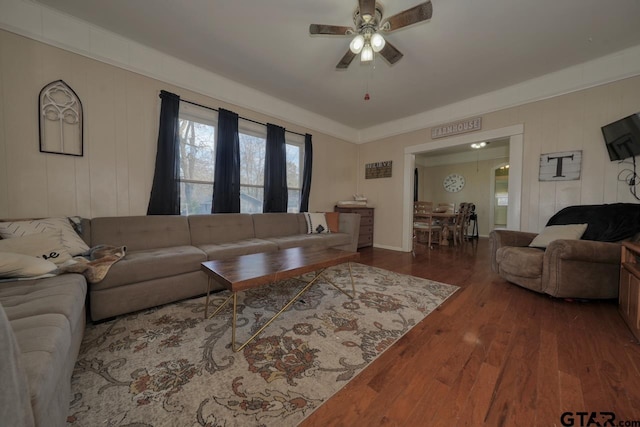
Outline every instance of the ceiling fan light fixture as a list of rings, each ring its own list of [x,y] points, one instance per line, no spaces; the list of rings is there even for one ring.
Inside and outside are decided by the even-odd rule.
[[[377,33],[376,33],[371,36],[370,42],[371,40],[371,45],[374,52],[380,52],[384,47],[386,43],[385,39],[384,38],[381,34]]]
[[[359,54],[362,50],[364,46],[365,42],[364,38],[363,36],[359,34],[352,40],[350,44],[350,48],[351,52],[355,54]]]
[[[371,45],[367,43],[364,46],[361,53],[361,62],[369,62],[373,60],[374,53],[373,49]]]

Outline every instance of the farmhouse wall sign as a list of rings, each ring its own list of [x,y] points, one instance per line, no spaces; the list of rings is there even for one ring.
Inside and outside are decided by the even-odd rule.
[[[580,180],[582,151],[573,151],[553,153],[542,154],[540,158],[539,181],[559,181]]]
[[[76,93],[62,80],[57,80],[44,86],[39,95],[39,130],[40,152],[63,154],[77,156],[83,156],[83,113],[82,104]]]
[[[482,117],[471,118],[434,127],[431,130],[431,138],[434,139],[470,132],[481,130],[482,126]]]
[[[386,178],[392,176],[392,161],[383,161],[381,162],[369,163],[365,165],[365,179]]]

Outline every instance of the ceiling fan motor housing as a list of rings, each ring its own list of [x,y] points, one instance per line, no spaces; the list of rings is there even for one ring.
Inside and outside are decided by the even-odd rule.
[[[378,27],[379,23],[381,22],[384,10],[380,3],[375,3],[375,16],[373,16],[367,21],[361,16],[359,6],[354,12],[353,17],[353,21],[355,25],[357,33],[363,34],[365,29],[368,28],[375,32]]]

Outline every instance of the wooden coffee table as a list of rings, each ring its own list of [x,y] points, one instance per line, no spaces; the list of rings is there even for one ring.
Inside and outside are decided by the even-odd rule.
[[[321,277],[350,298],[355,297],[355,288],[351,271],[351,262],[359,259],[359,252],[349,252],[331,248],[292,248],[274,252],[245,255],[218,260],[209,261],[201,263],[201,270],[208,274],[208,280],[205,311],[204,315],[206,319],[213,317],[233,298],[232,339],[232,348],[234,352],[240,351],[257,336],[274,320],[285,311],[299,298]],[[238,347],[236,345],[237,292],[243,291],[287,279],[296,277],[309,272],[317,272],[312,280],[300,291],[279,311],[245,342]],[[339,287],[323,274],[326,268],[348,262],[352,289],[351,295]],[[210,291],[214,280],[222,284],[232,294],[208,317],[209,297]]]

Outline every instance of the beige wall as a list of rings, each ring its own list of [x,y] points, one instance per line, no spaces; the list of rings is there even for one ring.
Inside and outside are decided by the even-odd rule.
[[[471,162],[419,168],[421,191],[422,200],[432,201],[436,205],[441,202],[455,203],[456,208],[462,202],[470,202],[475,204],[478,218],[478,229],[481,236],[487,236],[490,229],[491,177],[495,167],[508,162],[509,158],[500,158],[502,159],[483,160],[476,162]],[[454,193],[447,192],[442,185],[444,178],[451,173],[456,173],[465,177],[465,186],[461,191]]]
[[[600,130],[601,126],[630,114],[640,111],[640,77],[633,77],[593,88],[482,115],[484,131],[522,124],[524,128],[524,146],[521,200],[522,204],[520,230],[539,232],[546,222],[555,212],[568,205],[620,202],[638,202],[629,194],[628,186],[618,180],[618,173],[630,165],[609,161]],[[430,128],[425,129],[359,145],[358,183],[359,191],[366,194],[376,207],[376,215],[374,245],[398,249],[402,247],[402,207],[404,156],[404,148],[430,142]],[[541,154],[581,149],[583,153],[582,175],[579,181],[551,182],[538,182],[539,158]],[[364,164],[393,159],[393,177],[385,179],[364,180]]]
[[[146,214],[154,168],[159,108],[158,91],[167,90],[178,94],[183,98],[216,108],[225,107],[253,120],[276,123],[292,131],[313,134],[314,163],[310,204],[310,210],[331,210],[336,200],[349,199],[356,189],[356,173],[357,145],[191,92],[184,89],[0,30],[0,217],[9,218],[67,215],[79,215],[87,217]],[[80,96],[84,109],[84,157],[39,153],[37,101],[39,92],[44,85],[58,79],[64,80]]]
[[[0,30],[0,217],[21,217],[63,215],[99,216],[145,214],[153,175],[159,105],[158,92],[163,89],[177,93],[184,98],[215,107],[229,108],[248,118],[280,124],[293,131],[304,133],[307,129],[210,98],[156,80]],[[640,110],[640,76],[597,87],[483,115],[483,131],[520,124],[524,125],[524,143],[521,230],[539,231],[554,212],[568,205],[624,201],[635,202],[625,185],[617,180],[618,173],[627,166],[608,161],[600,131],[602,125]],[[402,215],[403,201],[405,148],[430,142],[430,129],[426,128],[360,145],[356,145],[314,131],[314,168],[310,210],[329,210],[337,200],[349,199],[356,191],[365,194],[376,210],[374,243],[379,246],[399,249],[402,241]],[[39,153],[38,148],[37,96],[44,84],[62,78],[77,92],[83,102],[85,115],[84,158]],[[555,183],[538,181],[539,154],[567,150],[583,150],[582,178],[578,181]],[[393,160],[393,174],[391,178],[364,180],[364,164],[386,160]]]

